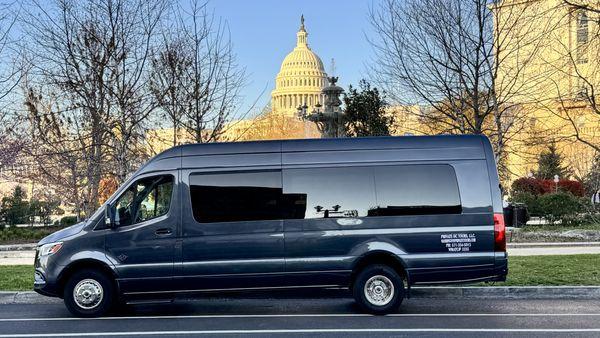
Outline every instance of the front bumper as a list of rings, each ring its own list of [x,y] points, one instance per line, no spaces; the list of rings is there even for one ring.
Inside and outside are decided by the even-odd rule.
[[[56,297],[61,297],[56,287],[52,284],[47,282],[42,272],[36,269],[34,281],[33,290],[38,293],[45,296]]]
[[[34,264],[35,268],[33,290],[38,293],[45,296],[56,297],[61,297],[61,292],[57,289],[56,284],[56,278],[54,278],[50,272],[54,270],[50,268],[55,265],[49,263],[48,257],[39,257],[39,250],[36,250],[36,254]]]

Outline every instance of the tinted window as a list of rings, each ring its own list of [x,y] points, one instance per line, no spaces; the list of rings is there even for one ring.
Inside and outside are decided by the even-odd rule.
[[[284,192],[283,199],[283,205],[284,217],[292,219],[315,218],[353,217],[360,217],[367,216],[368,209],[375,206],[375,195],[373,183],[372,169],[365,167],[341,168],[290,169],[283,171]]]
[[[267,220],[281,219],[280,204],[282,191],[281,184],[281,172],[277,171],[267,172],[226,173],[212,174],[191,174],[190,179],[190,192],[194,218],[200,223]]]
[[[115,221],[117,221],[119,226],[125,226],[141,222],[167,214],[170,205],[173,187],[173,176],[169,175],[158,176],[141,179],[132,184],[118,199],[115,203]]]
[[[438,214],[461,213],[461,206],[458,185],[454,169],[448,165],[407,165],[405,166],[393,166],[373,167],[377,197],[377,206],[368,212],[370,216],[418,215],[423,214]]]

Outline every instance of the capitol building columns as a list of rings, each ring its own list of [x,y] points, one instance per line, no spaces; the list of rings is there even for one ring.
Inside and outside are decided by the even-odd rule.
[[[296,111],[298,106],[305,105],[309,107],[313,107],[318,104],[322,104],[323,100],[321,94],[314,94],[285,94],[273,96],[272,101],[272,110],[280,112],[285,112]]]

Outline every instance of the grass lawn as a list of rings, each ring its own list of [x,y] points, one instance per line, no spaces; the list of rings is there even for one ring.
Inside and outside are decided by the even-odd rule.
[[[594,254],[584,255],[542,256],[522,256],[509,258],[509,273],[507,282],[494,284],[498,286],[553,285],[593,285],[600,286],[600,255]],[[33,277],[33,268],[29,266],[0,266],[0,290],[24,291],[32,289]]]
[[[21,265],[17,266],[0,266],[0,291],[21,291],[32,290],[33,284],[33,277],[34,271],[33,266],[25,265]]]
[[[525,256],[509,257],[509,270],[507,281],[502,283],[496,283],[495,285],[505,286],[544,285],[593,285],[600,286],[600,255],[596,254],[582,254],[580,255],[535,256]]]

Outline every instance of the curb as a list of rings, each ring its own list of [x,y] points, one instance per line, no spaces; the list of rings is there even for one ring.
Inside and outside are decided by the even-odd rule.
[[[600,286],[545,286],[541,287],[535,286],[522,286],[474,287],[413,287],[411,290],[411,296],[416,298],[463,299],[600,299]]]
[[[62,302],[62,300],[57,298],[47,297],[41,295],[35,292],[31,291],[21,291],[17,292],[11,291],[0,291],[0,305],[23,304],[51,304],[55,303]]]
[[[433,286],[429,287],[411,287],[411,298],[450,299],[587,299],[600,299],[600,286],[549,286],[539,287],[535,286],[509,287],[454,287]],[[62,303],[62,299],[42,296],[32,291],[0,291],[0,305],[25,304],[53,304]],[[322,298],[331,298],[325,292]],[[339,297],[339,292],[332,297]],[[249,298],[242,295],[238,298]],[[311,296],[307,295],[303,298],[311,298]]]

